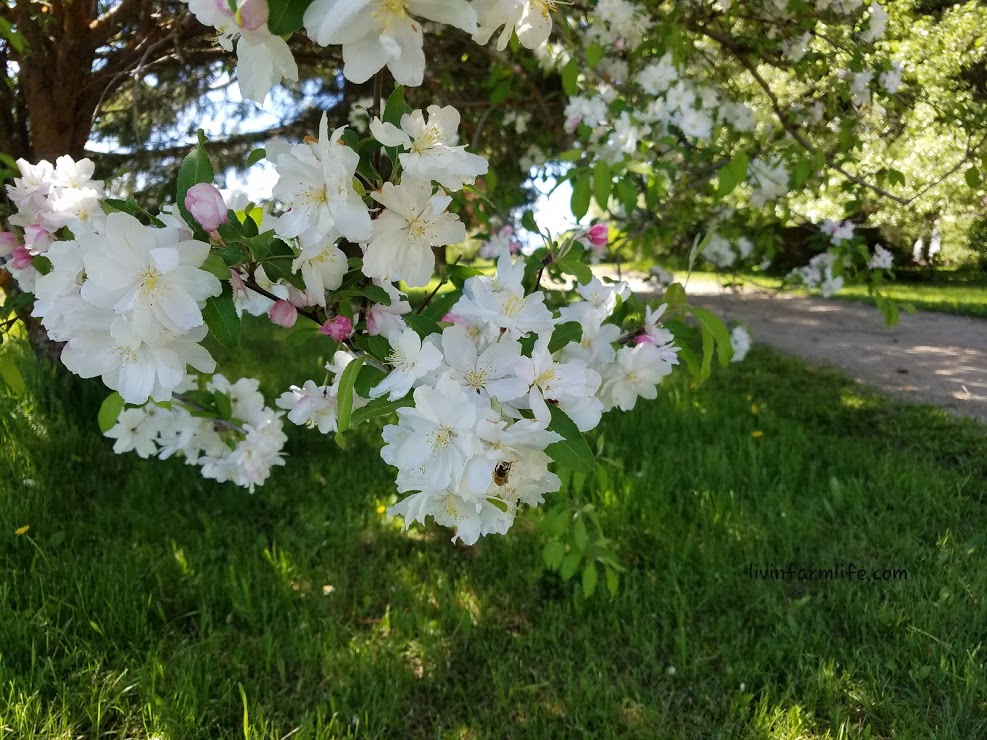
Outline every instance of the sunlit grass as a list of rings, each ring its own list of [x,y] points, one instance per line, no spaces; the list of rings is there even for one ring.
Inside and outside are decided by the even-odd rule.
[[[102,390],[23,359],[31,400],[0,399],[0,737],[170,738],[397,737],[879,738],[906,737],[974,738],[987,736],[987,684],[982,667],[987,621],[987,439],[982,428],[935,409],[900,406],[831,374],[758,350],[699,390],[673,381],[656,402],[606,419],[600,430],[605,456],[616,461],[606,490],[588,490],[626,568],[617,597],[583,600],[577,588],[541,571],[539,513],[525,515],[512,533],[466,548],[449,543],[449,531],[432,526],[404,531],[381,510],[394,499],[393,478],[378,456],[379,434],[369,429],[344,452],[313,431],[290,429],[290,463],[255,494],[205,481],[180,461],[155,462],[114,455],[94,424]],[[271,347],[266,336],[249,340],[229,371],[260,375],[267,397],[320,371],[320,343],[278,353],[279,362],[263,362]],[[749,564],[787,566],[789,562],[908,568],[908,580],[888,583],[751,581]]]

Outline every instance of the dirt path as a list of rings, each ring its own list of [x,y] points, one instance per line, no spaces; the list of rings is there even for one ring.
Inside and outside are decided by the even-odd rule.
[[[728,292],[713,283],[693,283],[686,288],[694,303],[715,311],[724,319],[748,324],[755,341],[764,343],[814,364],[836,368],[849,377],[884,390],[911,402],[935,404],[987,423],[987,320],[930,312],[902,313],[898,325],[888,328],[876,308],[862,303],[750,291]],[[653,287],[633,274],[628,281],[636,292],[651,292]]]

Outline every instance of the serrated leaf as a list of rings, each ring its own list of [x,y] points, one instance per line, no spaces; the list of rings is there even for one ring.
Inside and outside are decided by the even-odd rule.
[[[344,369],[340,377],[337,396],[337,430],[340,435],[350,428],[354,396],[354,388],[356,380],[366,358],[361,355],[349,363]]]
[[[595,563],[589,562],[584,566],[582,578],[582,588],[584,597],[589,598],[592,596],[596,589],[598,581],[598,572]]]
[[[553,404],[548,404],[552,419],[548,428],[564,437],[561,441],[548,445],[545,451],[553,460],[575,472],[591,472],[595,464],[595,459],[592,451],[585,438],[576,425],[563,411]]]
[[[550,353],[554,353],[560,350],[566,346],[571,342],[582,342],[583,330],[582,326],[579,322],[569,321],[555,326],[548,348]]]
[[[209,329],[210,334],[222,345],[228,348],[238,347],[240,335],[240,319],[236,311],[231,293],[224,293],[222,296],[209,298],[201,313]]]
[[[97,420],[100,432],[104,434],[116,425],[118,417],[123,410],[125,404],[123,398],[119,393],[114,391],[104,399],[100,406],[98,413]]]

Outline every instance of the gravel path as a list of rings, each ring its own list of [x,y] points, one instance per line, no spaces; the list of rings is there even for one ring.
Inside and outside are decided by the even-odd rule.
[[[747,323],[756,342],[764,343],[814,364],[832,367],[852,378],[912,402],[934,404],[987,424],[987,320],[922,311],[912,314],[902,312],[897,326],[887,328],[877,308],[861,303],[751,291],[726,291],[716,284],[703,282],[686,286],[693,303],[714,310],[725,320]],[[654,286],[634,275],[626,276],[635,292],[653,292]]]

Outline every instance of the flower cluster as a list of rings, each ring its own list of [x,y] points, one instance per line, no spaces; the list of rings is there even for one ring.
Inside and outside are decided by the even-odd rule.
[[[279,414],[266,407],[256,379],[244,378],[232,383],[219,373],[208,379],[203,393],[195,376],[188,376],[174,389],[176,396],[168,403],[151,403],[125,408],[121,411],[114,426],[103,434],[115,440],[113,448],[117,454],[134,451],[142,458],[154,457],[165,459],[175,456],[183,457],[187,464],[200,466],[203,477],[223,482],[229,481],[252,491],[267,480],[272,467],[284,465],[282,449],[286,440]],[[204,395],[208,398],[222,396],[229,408],[229,419],[217,419],[202,413],[203,409],[192,400]]]
[[[430,517],[456,529],[456,537],[470,545],[482,535],[507,532],[520,506],[538,506],[545,494],[557,491],[560,481],[548,468],[551,458],[545,448],[563,438],[551,428],[559,411],[582,432],[597,427],[603,412],[611,408],[632,409],[639,397],[655,398],[657,386],[678,361],[672,335],[657,323],[661,313],[648,311],[640,341],[621,336],[619,327],[608,321],[628,287],[623,283],[608,285],[595,278],[576,289],[582,299],[554,312],[547,306],[545,292],[524,289],[524,261],[514,261],[505,245],[500,252],[495,276],[474,275],[465,282],[461,296],[443,319],[439,332],[422,336],[395,313],[385,334],[390,346],[383,377],[362,396],[355,394],[352,408],[360,408],[376,399],[411,404],[398,409],[398,423],[384,428],[383,460],[397,468],[398,491],[411,494],[389,510],[409,523]],[[288,420],[327,433],[336,431],[341,373],[354,358],[341,350],[327,368],[333,381],[319,386],[312,379],[282,395],[277,405],[288,411]],[[564,326],[564,341],[555,341]]]
[[[201,312],[207,299],[220,294],[220,280],[201,268],[211,246],[191,238],[189,228],[146,226],[133,216],[120,212],[105,214],[101,206],[102,183],[91,181],[92,162],[61,157],[54,169],[46,161],[36,165],[20,162],[22,176],[6,189],[19,211],[9,221],[23,229],[25,244],[16,246],[9,266],[23,289],[35,292],[34,316],[40,317],[51,339],[66,343],[61,360],[70,371],[87,378],[100,376],[108,387],[118,391],[129,404],[144,404],[149,398],[165,401],[182,381],[189,365],[202,372],[213,372],[216,363],[199,343],[208,332]],[[31,255],[42,255],[48,264],[45,274],[37,274]],[[39,230],[46,232],[43,241],[35,238]],[[61,239],[63,232],[76,238]],[[66,201],[76,205],[62,207]]]

